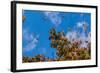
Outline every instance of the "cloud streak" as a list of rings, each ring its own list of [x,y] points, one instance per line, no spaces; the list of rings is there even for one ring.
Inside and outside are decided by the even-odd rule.
[[[38,41],[35,37],[31,42],[27,44],[24,48],[26,51],[29,51],[33,49],[37,46]]]
[[[27,44],[23,47],[24,51],[30,51],[36,47],[38,43],[39,34],[38,36],[37,34],[36,36],[32,33],[28,33],[30,32],[26,29],[23,29],[23,39],[26,43]]]
[[[47,11],[49,12],[44,12],[44,14],[49,20],[50,21],[56,26],[56,27],[60,25],[62,21],[61,17],[58,15],[61,13],[57,12],[51,12]]]

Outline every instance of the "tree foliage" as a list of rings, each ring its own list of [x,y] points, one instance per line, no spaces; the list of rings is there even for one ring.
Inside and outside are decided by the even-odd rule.
[[[51,30],[50,28],[49,35],[50,33],[49,40],[51,41],[50,44],[51,48],[53,48],[57,50],[56,52],[57,58],[56,59],[44,58],[46,57],[42,55],[38,55],[36,56],[31,58],[25,57],[23,57],[23,61],[24,63],[27,62],[40,62],[43,61],[41,62],[48,61],[58,61],[73,60],[84,60],[92,58],[91,57],[91,49],[90,51],[91,46],[90,48],[91,43],[88,43],[88,48],[83,48],[79,47],[79,46],[81,42],[81,41],[70,42],[66,36],[65,35],[64,31],[59,32],[55,32],[57,31],[53,28]]]

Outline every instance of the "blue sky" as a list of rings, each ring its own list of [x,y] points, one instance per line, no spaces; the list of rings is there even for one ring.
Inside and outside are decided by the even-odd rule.
[[[67,29],[70,29],[77,32],[78,31],[79,33],[83,33],[83,24],[86,24],[88,27],[86,31],[87,31],[87,33],[91,32],[90,25],[91,27],[91,14],[89,13],[84,13],[68,12],[59,12],[45,11],[41,11],[27,10],[23,10],[23,13],[22,14],[26,17],[24,23],[23,21],[22,30],[23,34],[22,39],[23,37],[22,42],[22,48],[23,52],[22,55],[24,56],[33,57],[39,54],[41,54],[48,58],[52,58],[53,59],[57,57],[56,54],[56,49],[50,47],[50,40],[48,39],[49,37],[49,31],[52,27],[56,29],[57,31],[61,31],[63,30],[66,34],[70,31]]]

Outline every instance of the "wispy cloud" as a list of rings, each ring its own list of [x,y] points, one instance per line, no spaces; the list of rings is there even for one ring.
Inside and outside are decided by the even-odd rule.
[[[79,41],[81,41],[80,48],[87,48],[88,47],[88,43],[92,42],[91,41],[91,33],[89,31],[87,34],[89,35],[86,36],[86,32],[88,28],[88,24],[85,22],[78,22],[76,28],[76,29],[81,28],[82,30],[82,32],[80,32],[76,30],[68,31],[66,34],[67,39],[68,38],[70,42]]]
[[[31,33],[27,30],[29,29],[23,29],[23,38],[26,42],[27,40],[28,42],[33,40],[34,38],[34,34]]]
[[[81,27],[82,29],[83,25],[83,22],[78,22],[77,25],[77,27]]]
[[[29,51],[35,48],[38,42],[39,35],[35,35],[32,33],[28,33],[30,32],[26,29],[23,29],[23,40],[27,42],[27,44],[23,47],[24,51]]]
[[[76,40],[78,35],[76,31],[71,31],[67,32],[66,36],[69,40],[70,41],[72,42],[73,40],[74,42],[75,38]]]
[[[78,28],[82,28],[84,31],[87,30],[88,26],[89,26],[87,22],[83,21],[82,22],[78,22],[77,25]]]
[[[33,40],[24,47],[24,50],[29,51],[33,49],[37,46],[38,41],[35,37]]]
[[[44,14],[56,27],[60,25],[62,21],[62,18],[58,15],[61,13],[57,12],[44,12]]]

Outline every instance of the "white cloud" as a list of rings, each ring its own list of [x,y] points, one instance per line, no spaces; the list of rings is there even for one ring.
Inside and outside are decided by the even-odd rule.
[[[60,16],[58,15],[61,13],[57,12],[44,12],[44,14],[56,27],[60,25],[58,24],[61,24],[62,20]]]
[[[24,50],[29,51],[33,49],[37,46],[38,41],[35,37],[33,40],[24,47]]]
[[[76,31],[69,31],[66,35],[66,37],[70,40],[68,41],[74,42],[72,41],[76,40],[78,35]]]
[[[68,31],[66,34],[66,38],[68,38],[70,42],[79,41],[81,41],[81,43],[79,47],[82,48],[88,48],[88,43],[92,42],[91,41],[91,33],[89,31],[88,34],[87,32],[88,36],[86,36],[86,32],[85,32],[88,27],[88,24],[85,22],[78,22],[77,24],[77,28],[75,29],[81,28],[82,30],[82,32],[80,32],[76,30]]]
[[[81,29],[86,30],[88,26],[88,23],[84,21],[80,22],[78,22],[77,25],[78,28],[83,28]]]
[[[91,32],[89,32],[88,35],[88,42],[91,42]]]
[[[83,25],[83,23],[79,22],[77,23],[77,27],[82,27]]]
[[[24,46],[26,47],[23,47],[24,51],[29,51],[35,48],[38,42],[39,35],[36,35],[36,36],[32,33],[30,33],[27,29],[23,29],[23,40],[28,43]]]
[[[80,35],[79,39],[81,40],[80,48],[88,48],[88,44],[91,43],[91,33],[89,31],[88,36],[83,35],[85,36],[81,35]]]
[[[81,35],[79,39],[81,40],[80,48],[87,48],[88,43],[87,40],[88,42],[88,37],[84,36]]]
[[[27,29],[23,29],[23,38],[25,41],[29,41],[33,40],[34,36],[32,33],[31,35]]]

